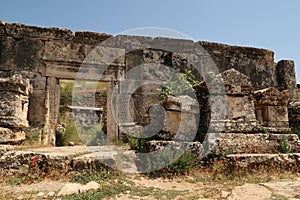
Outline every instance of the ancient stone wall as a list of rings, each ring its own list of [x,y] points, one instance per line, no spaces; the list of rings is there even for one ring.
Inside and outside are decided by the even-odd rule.
[[[20,24],[0,22],[0,72],[18,72],[28,79],[33,87],[33,91],[29,98],[28,119],[30,124],[37,123],[41,124],[45,127],[42,139],[43,144],[55,144],[55,128],[57,121],[60,94],[59,79],[77,79],[108,82],[107,102],[107,125],[109,137],[113,138],[117,137],[118,128],[113,116],[111,103],[113,90],[122,76],[139,65],[149,64],[148,70],[151,71],[151,65],[164,65],[183,73],[193,68],[186,58],[190,58],[194,52],[196,45],[201,45],[209,54],[217,66],[220,73],[233,69],[248,77],[253,91],[272,87],[280,91],[287,90],[294,95],[296,88],[295,69],[293,61],[286,61],[274,62],[274,52],[267,50],[248,47],[239,47],[207,42],[197,42],[186,40],[163,38],[156,38],[133,36],[114,36],[103,33],[81,32],[73,32],[67,29],[34,27]],[[139,124],[146,125],[149,121],[149,109],[152,104],[160,103],[156,93],[157,85],[151,85],[140,87],[132,97],[130,105],[132,118]],[[154,71],[163,80],[169,80],[166,72]],[[240,99],[240,104],[246,103],[250,105],[251,101],[238,95]],[[172,51],[155,48],[157,46],[167,46],[172,47]],[[110,38],[108,42],[92,51],[100,43]],[[124,95],[128,93],[122,89],[122,84],[118,92]],[[81,65],[90,66],[82,71]],[[136,76],[134,80],[138,81],[142,76]],[[151,74],[142,74],[151,78]],[[125,79],[133,79],[126,75]],[[201,76],[196,76],[201,81]]]

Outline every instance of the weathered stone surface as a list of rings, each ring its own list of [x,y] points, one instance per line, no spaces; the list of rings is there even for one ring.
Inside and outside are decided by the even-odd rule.
[[[267,88],[260,90],[254,92],[254,97],[256,101],[256,104],[264,104],[272,106],[287,106],[290,99],[290,96],[288,91],[286,90],[281,92],[276,89],[272,87],[273,88]]]
[[[209,143],[207,147],[211,147],[211,153],[216,154],[228,153],[233,154],[261,153],[278,153],[278,147],[280,146],[280,142],[283,141],[292,148],[294,152],[300,152],[300,141],[297,135],[293,134],[251,134],[229,133],[223,133],[217,134],[209,133],[208,138]]]
[[[6,35],[5,34],[5,23],[4,22],[0,20],[0,36]]]
[[[228,155],[226,156],[226,160],[224,162],[228,163],[228,167],[227,165],[229,171],[240,170],[249,170],[249,172],[254,171],[252,172],[259,170],[273,170],[279,172],[283,170],[287,170],[290,172],[299,172],[300,157],[300,153],[282,154],[259,154],[255,153],[257,154],[236,154]]]
[[[257,118],[261,125],[265,127],[271,127],[280,129],[285,128],[289,128],[288,109],[287,105],[290,99],[289,91],[285,90],[281,92],[277,90],[274,88],[267,88],[262,90],[256,91],[254,92],[255,104],[255,110]]]
[[[161,121],[164,120],[164,124],[161,133],[157,134],[158,137],[165,139],[170,140],[193,141],[196,135],[198,122],[197,121],[199,113],[199,106],[197,100],[194,99],[188,96],[181,96],[175,97],[169,96],[162,104],[166,111],[164,115],[165,115]]]
[[[296,77],[295,66],[294,61],[290,60],[283,60],[278,62],[276,68],[278,80],[278,86],[280,90],[287,90],[285,89],[291,90],[296,88],[297,86]]]
[[[57,107],[59,96],[58,79],[74,79],[98,81],[99,80],[111,82],[113,86],[117,86],[120,94],[130,94],[129,111],[130,115],[137,124],[145,126],[144,131],[148,133],[159,130],[161,124],[155,118],[155,105],[161,105],[156,90],[163,81],[171,80],[173,75],[191,70],[201,85],[195,92],[199,101],[201,128],[213,130],[223,132],[255,132],[263,127],[270,132],[279,132],[283,130],[288,130],[288,124],[286,106],[289,99],[283,89],[289,90],[293,102],[297,100],[298,93],[295,84],[295,67],[293,61],[280,61],[277,65],[274,61],[274,53],[269,50],[245,47],[232,46],[208,42],[195,42],[188,40],[165,38],[156,38],[124,35],[112,36],[104,33],[78,32],[74,35],[71,31],[63,29],[44,28],[0,22],[0,70],[5,71],[22,71],[23,78],[29,79],[35,91],[30,98],[31,103],[28,117],[31,123],[37,121],[46,125],[45,130],[49,130],[53,142],[53,132],[57,118]],[[165,118],[171,126],[170,131],[191,132],[185,128],[181,130],[178,125],[180,121],[186,126],[193,126],[199,119],[191,114],[199,113],[193,108],[186,112],[183,108],[179,110],[179,104],[170,104]],[[118,131],[112,113],[108,117],[109,130],[115,132],[108,134],[116,138]],[[299,122],[297,118],[297,107],[290,106],[290,117],[294,126]],[[136,82],[128,84],[115,84],[122,78]],[[254,105],[253,92],[257,90],[264,90],[255,93],[256,102]],[[217,78],[213,89],[209,82]],[[268,114],[268,118],[264,120],[264,108]],[[94,48],[98,43],[103,43],[101,47]],[[272,87],[279,91],[265,89]],[[110,108],[107,105],[107,112],[112,112]],[[107,101],[112,100],[110,93]],[[141,82],[145,83],[134,89]],[[215,64],[218,69],[213,69]],[[195,68],[200,69],[200,74]],[[54,79],[57,83],[53,84]],[[153,129],[149,127],[158,127]],[[39,110],[38,114],[34,113]]]
[[[213,87],[210,91],[213,95],[209,95],[209,104],[211,107],[211,118],[210,127],[211,131],[224,132],[253,132],[258,129],[257,122],[255,115],[254,104],[254,100],[252,97],[253,89],[250,81],[248,77],[234,69],[229,69],[218,75],[214,77],[213,83],[217,83],[218,87]]]
[[[33,90],[32,94],[30,95],[28,111],[28,121],[34,124],[41,124],[39,125],[45,124],[45,120],[46,108],[45,104],[46,94],[46,90]]]
[[[21,38],[20,40],[16,40],[11,37],[6,37],[4,38],[0,38],[0,62],[1,70],[29,70],[32,72],[38,72],[41,62],[42,55],[44,50],[44,43],[40,40],[35,40],[28,38]]]
[[[10,23],[6,23],[5,26],[7,34],[7,35],[15,37],[31,37],[43,39],[70,39],[73,37],[73,33],[69,30],[60,28],[45,28],[33,26],[23,25],[25,24]]]
[[[76,32],[75,33],[75,37],[73,39],[74,42],[88,44],[94,45],[98,45],[102,42],[114,36],[109,34],[103,33],[99,33],[84,31],[78,31]],[[114,41],[113,39],[110,40]]]
[[[8,128],[4,128],[0,127],[0,143],[12,143],[21,142],[19,141],[25,140],[25,132],[21,130],[12,130]]]
[[[165,109],[169,111],[172,111],[185,112],[197,114],[199,113],[199,106],[197,100],[190,97],[186,95],[182,96],[175,97],[171,96],[168,96],[166,100],[162,103]]]
[[[232,192],[232,193],[228,198],[228,200],[243,200],[256,199],[267,200],[271,199],[272,193],[272,192],[265,187],[260,185],[250,184],[244,184],[246,185],[235,187]]]
[[[180,39],[168,38],[161,37],[157,37],[153,39],[152,48],[162,49],[163,50],[172,52],[187,53],[194,53],[195,49],[195,43],[191,40]]]
[[[152,48],[152,43],[153,39],[150,37],[139,36],[123,35],[115,35],[112,40],[105,41],[105,45],[113,45],[113,47],[120,48],[122,48],[126,50],[126,52],[130,52],[130,51],[148,48]]]
[[[52,40],[50,41],[46,41],[45,44],[45,49],[43,57],[44,60],[51,61],[56,61],[73,62],[77,62],[81,63],[85,57],[84,52],[84,48],[82,44],[73,43],[69,41]]]
[[[300,126],[300,101],[294,101],[290,102],[290,103],[288,107],[289,117],[289,124],[291,128],[296,128],[297,130]]]
[[[217,66],[220,72],[233,68],[249,77],[254,88],[261,89],[273,86],[277,84],[277,77],[275,64],[274,59],[274,52],[268,50],[248,47],[233,46],[202,41],[198,43],[203,46],[205,50],[209,53],[212,58]]]
[[[264,183],[259,184],[262,185],[272,190],[275,194],[284,196],[284,197],[293,199],[294,197],[295,199],[299,198],[300,190],[300,180],[299,178],[295,178],[297,179],[293,182],[290,180],[273,181],[272,182]]]
[[[100,186],[100,185],[94,181],[92,181],[84,185],[77,183],[68,183],[58,192],[57,196],[60,196],[73,194],[82,193],[92,190],[96,190],[101,187]]]
[[[0,117],[0,126],[5,127],[19,128],[23,128],[28,126],[27,116],[28,108],[28,101],[29,95],[32,91],[32,87],[28,79],[24,79],[21,74],[15,74],[10,77],[6,78],[0,78]]]

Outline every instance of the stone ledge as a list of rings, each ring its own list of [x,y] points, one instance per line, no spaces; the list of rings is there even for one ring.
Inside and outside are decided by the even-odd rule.
[[[31,26],[17,23],[5,23],[6,34],[9,36],[16,37],[31,37],[43,39],[65,39],[67,40],[72,38],[73,34],[71,30],[60,28],[44,28],[35,26]]]
[[[212,154],[222,154],[226,153],[226,154],[230,153],[234,154],[243,153],[279,153],[278,148],[281,141],[287,142],[285,143],[292,148],[294,152],[300,152],[300,140],[296,134],[262,134],[264,133],[256,134],[252,134],[230,133],[223,133],[215,134],[211,133],[207,139],[209,141],[207,144],[210,149]]]
[[[300,153],[294,153],[290,154],[241,154],[227,155],[224,161],[227,165],[227,169],[231,171],[243,169],[246,169],[251,171],[268,169],[269,170],[287,170],[299,172],[300,171],[299,167],[300,163]]]

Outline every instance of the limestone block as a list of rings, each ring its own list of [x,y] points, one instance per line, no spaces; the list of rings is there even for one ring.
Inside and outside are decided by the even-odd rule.
[[[199,113],[199,104],[197,100],[190,97],[186,95],[182,96],[175,97],[171,96],[168,96],[166,100],[163,103],[164,108],[169,111],[172,110],[181,112],[185,112],[197,114]]]
[[[192,40],[180,39],[169,38],[161,37],[157,37],[153,39],[152,48],[162,49],[168,51],[172,52],[187,53],[194,53],[195,51],[195,45],[193,41]]]
[[[254,92],[255,103],[260,105],[262,104],[276,106],[287,106],[290,99],[290,95],[288,91],[286,90],[285,90],[281,92],[276,89],[272,87],[271,88],[267,88],[260,90]]]
[[[85,58],[84,62],[87,63],[91,63],[95,64],[100,63],[104,63],[109,65],[112,64],[117,65],[121,65],[121,66],[125,65],[125,49],[121,48],[118,48],[103,46],[101,44],[97,46],[85,45],[84,45],[83,49]]]
[[[14,130],[7,128],[0,127],[0,143],[12,143],[19,142],[23,140],[25,140],[25,132],[21,130]]]
[[[27,116],[28,108],[28,97],[32,90],[32,86],[30,84],[28,79],[24,79],[21,74],[15,74],[10,77],[4,78],[0,78],[0,126],[7,127],[11,127],[22,128],[28,126]]]
[[[0,36],[6,35],[5,34],[5,23],[4,22],[0,20]]]
[[[11,37],[2,37],[4,38],[0,38],[0,46],[4,47],[6,48],[1,48],[0,53],[1,60],[0,61],[0,65],[2,70],[29,70],[32,72],[38,72],[39,68],[40,64],[41,66],[40,59],[42,58],[42,54],[44,49],[44,45],[42,41],[40,40],[35,40],[27,38],[23,38],[19,40],[16,40]]]
[[[150,37],[137,36],[123,35],[115,35],[111,41],[105,42],[106,45],[111,45],[108,43],[113,43],[114,47],[118,48],[122,48],[126,50],[126,52],[128,52],[139,49],[151,48],[153,39]]]
[[[278,80],[278,85],[281,90],[288,89],[295,89],[297,86],[296,77],[295,66],[294,61],[290,60],[283,60],[278,62],[276,68]]]
[[[36,74],[32,77],[31,82],[34,90],[45,90],[46,88],[46,77],[44,77],[39,74]]]
[[[28,113],[28,118],[29,122],[44,124],[45,122],[45,118],[46,110],[45,103],[46,91],[44,90],[33,90],[33,93],[30,95]]]
[[[33,26],[23,25],[25,24],[10,23],[6,23],[5,26],[7,34],[8,35],[10,35],[14,37],[31,37],[45,39],[70,39],[74,36],[73,35],[72,31],[66,29],[58,28],[45,28]]]
[[[52,40],[50,41],[46,41],[45,44],[45,51],[43,57],[44,60],[51,61],[56,61],[73,62],[77,62],[81,63],[84,60],[85,56],[83,51],[83,45],[81,44],[73,43],[68,41]]]
[[[84,31],[79,31],[75,32],[75,37],[73,39],[74,42],[87,44],[94,45],[98,45],[102,42],[108,39],[113,37],[114,36],[109,34],[103,33],[99,33]],[[110,40],[114,41],[113,39]],[[105,44],[107,44],[106,42]]]
[[[268,124],[271,124],[269,123],[273,122],[273,125],[271,126],[272,128],[275,124],[275,127],[282,127],[282,124],[277,124],[275,123],[286,122],[288,126],[288,110],[286,106],[269,106],[267,107],[268,111],[268,116],[270,120],[269,120]]]
[[[208,52],[218,68],[221,73],[229,69],[233,68],[249,77],[254,88],[258,89],[262,89],[267,87],[271,87],[277,85],[276,64],[274,61],[274,52],[265,49],[261,49],[249,47],[233,46],[202,41],[198,43],[203,46],[206,51]]]
[[[221,134],[208,133],[207,140],[208,144],[211,148],[211,152],[214,154],[218,154],[227,152],[227,153],[232,154],[255,153],[278,153],[278,148],[280,141],[285,140],[288,146],[289,145],[295,152],[299,152],[300,148],[300,141],[297,135],[293,134],[253,134],[231,133],[219,133]]]
[[[238,71],[232,68],[230,69],[225,71],[218,75],[216,75],[212,83],[208,83],[213,85],[217,84],[217,86],[212,88],[212,91],[209,93],[217,94],[221,94],[222,85],[227,95],[248,95],[252,93],[252,85],[250,81],[249,77]]]
[[[255,120],[254,103],[252,99],[246,96],[242,97],[238,97],[228,96],[226,97],[227,107],[227,119],[240,119],[244,118],[246,120],[250,121]]]
[[[300,101],[294,101],[290,102],[290,103],[288,107],[289,117],[289,123],[291,128],[299,128],[300,126]]]

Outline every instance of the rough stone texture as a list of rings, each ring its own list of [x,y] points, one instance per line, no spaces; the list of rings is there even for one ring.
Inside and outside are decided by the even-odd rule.
[[[261,89],[272,86],[277,85],[276,63],[274,61],[274,52],[268,50],[249,47],[232,46],[221,44],[201,41],[199,43],[210,55],[215,63],[218,67],[219,71],[222,72],[227,70],[233,68],[249,77],[254,88],[257,89]]]
[[[289,128],[288,107],[288,103],[290,99],[289,91],[285,90],[281,92],[277,90],[274,88],[267,88],[262,90],[256,91],[254,92],[255,104],[255,110],[257,118],[261,125],[265,127],[278,128],[279,131],[283,131],[281,130],[285,128],[287,129]]]
[[[245,200],[254,199],[267,200],[271,199],[272,193],[272,192],[263,186],[259,185],[251,184],[244,184],[246,185],[235,187],[232,192],[232,193],[228,198],[228,200]]]
[[[6,35],[5,34],[5,23],[4,22],[0,20],[0,36]]]
[[[247,133],[256,131],[258,129],[257,122],[255,115],[254,106],[254,100],[252,97],[253,90],[249,77],[241,73],[234,69],[229,69],[218,75],[213,79],[215,79],[214,83],[220,84],[221,85],[212,90],[213,95],[211,95],[210,100],[210,105],[214,106],[212,108],[211,119],[212,119],[210,127],[211,127],[211,131],[232,132],[243,132]],[[223,84],[225,86],[224,90],[219,90]],[[218,111],[225,109],[227,110],[224,113]]]
[[[300,141],[297,135],[293,134],[250,134],[228,133],[223,133],[217,134],[209,133],[207,147],[205,148],[210,148],[210,152],[213,154],[224,154],[232,153],[230,154],[251,153],[278,153],[278,147],[280,146],[280,142],[284,141],[288,146],[292,148],[294,152],[300,152]]]
[[[281,90],[285,90],[287,89],[291,91],[291,90],[296,89],[297,85],[296,81],[296,77],[295,66],[294,61],[290,60],[283,60],[278,62],[276,68],[278,80],[278,88]]]
[[[164,118],[164,123],[163,127],[162,132],[158,134],[159,137],[168,140],[170,140],[193,141],[195,137],[197,130],[197,126],[198,122],[197,122],[199,110],[198,101],[188,96],[183,96],[173,97],[169,96],[162,104],[165,110],[166,110]]]
[[[261,128],[255,115],[252,95],[254,91],[272,87],[280,91],[289,90],[292,99],[297,100],[297,90],[295,82],[295,67],[292,61],[280,61],[277,65],[274,61],[274,52],[267,50],[248,47],[239,47],[207,42],[195,42],[188,40],[164,38],[157,38],[123,35],[113,36],[103,33],[80,32],[73,33],[69,30],[64,29],[35,27],[20,24],[0,22],[0,74],[4,71],[22,71],[27,73],[25,78],[30,80],[34,90],[30,98],[28,117],[31,123],[39,122],[44,126],[43,144],[55,144],[54,132],[57,120],[59,97],[58,83],[59,79],[106,81],[111,84],[107,97],[108,102],[111,102],[113,88],[118,85],[120,94],[131,94],[129,105],[131,118],[139,125],[144,126],[146,131],[151,132],[150,126],[159,124],[151,112],[153,105],[161,103],[156,94],[156,90],[163,81],[170,80],[170,75],[172,71],[184,73],[188,70],[192,69],[196,77],[201,83],[201,88],[195,92],[199,101],[201,128],[207,129],[211,119],[215,120],[211,124],[216,124],[216,130],[226,132],[255,132]],[[270,105],[267,108],[271,118],[267,126],[277,131],[282,131],[279,127],[287,127],[286,101],[290,101],[283,94],[284,102]],[[107,102],[107,124],[110,140],[118,138],[118,128],[112,113],[111,104]],[[132,92],[128,92],[127,85],[117,84],[121,80],[145,81],[150,84],[137,88]],[[223,77],[218,86],[224,86],[225,91],[217,87],[215,91],[210,91],[209,77]],[[290,106],[289,117],[294,125],[300,123],[297,117],[297,107]],[[225,104],[229,108],[224,120],[220,120],[221,115],[218,109],[223,109]],[[210,111],[210,106],[216,100],[218,104],[214,113]],[[226,95],[226,101],[222,102],[219,98],[215,98],[215,94]],[[178,113],[167,113],[169,117],[178,121]],[[191,123],[196,120],[191,116],[186,116],[185,119],[192,118],[186,123]],[[193,67],[197,67],[203,70],[199,75]],[[145,66],[142,71],[137,70],[139,65]],[[277,100],[281,102],[279,93],[275,93]],[[212,70],[214,63],[219,70]],[[99,47],[95,48],[99,43],[103,43]],[[136,70],[130,75],[130,70]],[[285,113],[279,118],[280,113]],[[210,114],[216,115],[211,118]],[[133,83],[134,87],[138,83]]]
[[[0,37],[0,60],[1,70],[29,70],[32,72],[38,72],[41,65],[42,65],[41,60],[44,48],[44,45],[42,41],[29,38],[21,38],[20,40],[16,40],[11,37]]]
[[[299,129],[300,125],[300,101],[294,101],[290,102],[290,103],[288,107],[289,117],[289,124],[291,128],[294,128]]]
[[[73,40],[75,42],[80,43],[84,43],[94,45],[98,45],[102,42],[114,36],[109,34],[103,33],[97,33],[85,31],[77,31],[76,33],[75,31],[75,36]]]
[[[287,170],[291,172],[299,172],[300,157],[300,153],[294,153],[290,154],[240,154],[230,155],[226,156],[226,161],[228,170],[232,172],[236,170],[249,170],[249,172],[254,171],[260,170],[262,171],[267,169],[268,170],[272,170],[276,171]]]
[[[58,28],[45,28],[33,26],[23,25],[25,24],[11,23],[6,23],[5,26],[6,31],[7,35],[12,36],[16,38],[29,37],[44,39],[71,39],[73,36],[73,34],[70,30]]]
[[[74,194],[82,193],[93,190],[96,190],[100,188],[100,185],[94,181],[92,181],[84,185],[77,183],[68,183],[58,192],[57,196],[60,196]]]
[[[9,76],[5,78],[0,78],[0,143],[15,143],[21,141],[25,139],[25,134],[21,128],[28,127],[28,123],[27,118],[28,108],[29,96],[32,91],[32,87],[28,79],[23,78],[21,74],[14,73]]]
[[[8,128],[4,128],[0,127],[0,143],[16,143],[25,140],[25,132],[19,129],[13,129],[13,130]]]

